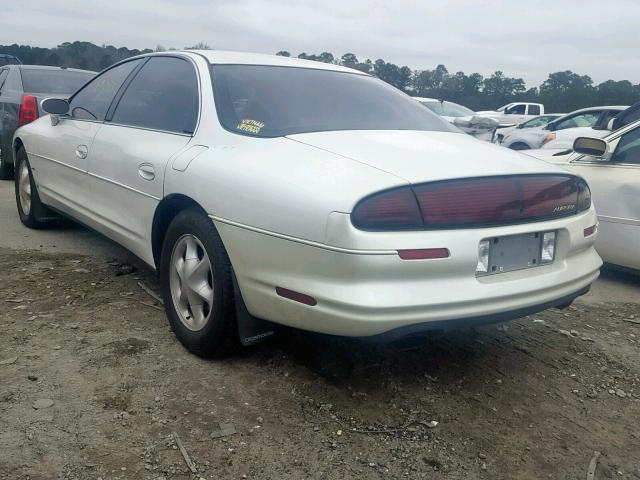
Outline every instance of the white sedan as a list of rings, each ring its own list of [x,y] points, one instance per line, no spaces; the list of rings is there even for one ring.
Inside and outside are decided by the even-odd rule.
[[[526,129],[516,129],[504,135],[501,141],[501,145],[515,150],[522,150],[544,148],[570,148],[576,138],[580,136],[596,136],[603,137],[609,133],[608,127],[610,120],[628,107],[622,106],[601,106],[586,108],[574,111],[548,123],[546,126]]]
[[[575,141],[574,150],[553,150],[547,149],[531,150],[525,153],[561,166],[571,173],[580,175],[587,179],[593,191],[594,201],[598,210],[599,234],[596,244],[597,251],[606,262],[640,271],[640,121],[636,121],[612,133],[603,140],[596,138],[580,138]]]
[[[45,100],[42,107],[50,114],[18,130],[14,139],[17,208],[23,224],[41,228],[59,211],[121,243],[160,273],[166,313],[176,335],[190,351],[200,355],[225,354],[239,341],[247,345],[270,335],[278,324],[335,335],[400,337],[431,329],[508,320],[553,306],[563,306],[587,291],[600,272],[601,260],[593,248],[596,217],[585,180],[546,163],[470,138],[398,90],[367,74],[330,64],[280,57],[229,52],[193,51],[152,54],[128,59],[102,72],[68,100]]]

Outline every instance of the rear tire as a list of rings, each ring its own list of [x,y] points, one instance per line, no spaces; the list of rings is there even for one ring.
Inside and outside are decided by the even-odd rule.
[[[14,165],[5,160],[2,153],[0,153],[0,180],[12,180],[14,177]],[[9,155],[4,154],[5,157]]]
[[[522,142],[517,142],[515,143],[510,145],[509,148],[515,150],[525,150],[530,149],[529,145],[526,144]]]
[[[38,229],[49,227],[59,218],[45,206],[40,200],[26,152],[23,147],[19,147],[16,157],[15,192],[16,203],[19,216],[22,223],[29,228]]]
[[[187,350],[201,357],[219,357],[227,355],[238,349],[240,345],[236,320],[232,278],[230,261],[221,239],[212,222],[204,213],[194,209],[188,209],[179,213],[170,224],[164,239],[161,256],[160,274],[165,310],[172,329],[177,337]]]

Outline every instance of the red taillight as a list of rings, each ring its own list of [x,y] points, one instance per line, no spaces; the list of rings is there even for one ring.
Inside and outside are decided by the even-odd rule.
[[[382,192],[366,198],[355,207],[352,216],[353,225],[364,230],[412,230],[485,227],[545,220],[572,215],[590,208],[591,203],[589,188],[583,180],[570,175],[526,175],[472,178],[428,183]]]
[[[35,96],[24,94],[22,100],[19,111],[18,126],[22,126],[34,121],[38,118],[38,111],[37,100]]]
[[[376,194],[361,201],[352,214],[352,221],[356,227],[366,230],[415,230],[423,228],[423,222],[415,196],[410,187],[405,187]]]
[[[594,225],[587,228],[583,230],[584,237],[588,237],[592,235],[596,232],[597,226],[598,225]]]

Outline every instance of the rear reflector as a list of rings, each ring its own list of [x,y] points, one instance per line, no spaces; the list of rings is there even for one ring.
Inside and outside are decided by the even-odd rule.
[[[358,229],[375,231],[471,228],[515,224],[554,219],[569,216],[588,209],[591,205],[591,195],[587,184],[580,178],[566,174],[536,174],[508,176],[481,177],[434,182],[388,190],[365,198],[358,203],[352,213],[352,222]]]
[[[584,230],[584,237],[588,237],[592,235],[596,232],[597,227],[598,226],[594,225],[585,229]]]
[[[38,118],[38,110],[36,97],[29,95],[24,94],[22,100],[19,111],[18,120],[18,126],[22,126],[32,122]]]
[[[298,302],[308,305],[313,306],[317,305],[317,300],[311,296],[284,288],[280,287],[276,287],[276,293],[280,296]]]
[[[401,259],[406,260],[415,260],[434,259],[447,258],[451,255],[447,248],[431,248],[429,249],[420,249],[402,250],[398,250],[398,254]]]

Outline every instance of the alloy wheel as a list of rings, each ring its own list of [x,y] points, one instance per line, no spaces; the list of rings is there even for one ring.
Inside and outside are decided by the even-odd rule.
[[[20,164],[20,167],[18,183],[18,191],[20,203],[23,212],[27,217],[30,213],[31,207],[31,186],[29,170],[26,161],[22,161]]]

